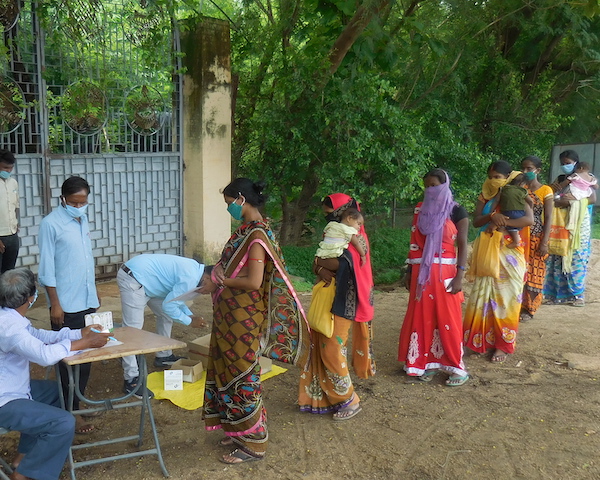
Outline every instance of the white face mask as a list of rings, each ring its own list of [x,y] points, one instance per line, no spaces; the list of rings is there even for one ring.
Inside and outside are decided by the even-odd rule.
[[[37,299],[38,297],[38,291],[37,288],[34,294],[34,297],[32,301],[32,302],[29,303],[29,308],[28,306],[29,310],[33,305]]]
[[[85,205],[81,207],[74,207],[70,205],[65,204],[64,207],[66,210],[68,214],[74,218],[79,218],[85,215],[87,211],[88,205]]]

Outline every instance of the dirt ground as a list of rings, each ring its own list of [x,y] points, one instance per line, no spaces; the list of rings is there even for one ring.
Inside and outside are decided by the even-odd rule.
[[[396,359],[398,337],[407,301],[407,292],[399,288],[376,294],[375,351],[379,371],[369,380],[356,380],[355,385],[362,400],[363,412],[351,421],[334,423],[330,417],[298,413],[296,402],[299,371],[295,368],[264,382],[265,401],[269,416],[270,445],[265,461],[229,467],[216,460],[226,450],[216,445],[221,435],[204,431],[200,410],[184,411],[167,400],[152,400],[165,463],[172,479],[218,479],[239,480],[254,477],[264,479],[404,479],[408,480],[447,479],[600,479],[600,334],[600,253],[600,241],[594,241],[595,256],[591,260],[586,307],[580,309],[569,306],[542,306],[534,320],[520,326],[516,353],[501,365],[492,364],[485,356],[471,355],[465,361],[473,379],[460,388],[447,388],[441,373],[430,385],[410,382]],[[77,469],[78,479],[99,480],[125,478],[129,480],[160,479],[162,475],[156,457],[150,456]],[[78,435],[76,441],[98,440],[135,433],[139,410],[125,409],[107,413],[94,421],[97,431],[87,436]],[[94,366],[89,388],[91,397],[119,396],[122,385],[122,371],[117,360]],[[117,322],[120,315],[118,289],[113,281],[100,285],[104,309],[113,310]],[[185,341],[210,332],[208,328],[193,330],[176,324],[172,337]],[[48,327],[48,311],[41,299],[30,314],[36,327]],[[1,438],[1,454],[9,458],[14,454],[17,436],[13,433]],[[201,298],[191,309],[210,319],[209,298]],[[133,445],[103,447],[106,456],[136,449]],[[77,453],[76,459],[93,458],[98,450]],[[149,313],[146,328],[153,329],[153,320]],[[39,377],[44,371],[34,366],[33,375]],[[302,301],[307,306],[311,297],[303,294]],[[152,443],[148,435],[145,446]]]

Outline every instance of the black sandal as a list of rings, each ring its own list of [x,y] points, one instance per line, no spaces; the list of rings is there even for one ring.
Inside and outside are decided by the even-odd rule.
[[[229,465],[235,465],[249,462],[262,460],[264,456],[255,456],[247,453],[239,449],[236,449],[227,455],[220,458],[219,459],[221,462]],[[240,461],[231,461],[226,459],[227,456],[232,457],[236,460]]]

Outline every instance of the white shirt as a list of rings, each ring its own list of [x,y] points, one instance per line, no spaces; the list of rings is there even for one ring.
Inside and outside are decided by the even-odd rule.
[[[0,179],[0,236],[6,236],[16,234],[18,227],[18,220],[16,214],[16,210],[19,209],[19,204],[18,183],[14,178],[10,177],[7,180]]]
[[[14,399],[31,399],[30,390],[30,371],[29,362],[34,362],[44,367],[55,364],[71,354],[71,340],[81,339],[81,330],[72,330],[66,327],[57,332],[33,328],[29,320],[21,315],[14,309],[0,308],[0,407]]]

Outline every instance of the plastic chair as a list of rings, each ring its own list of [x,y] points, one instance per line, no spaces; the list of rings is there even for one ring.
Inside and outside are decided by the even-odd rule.
[[[9,475],[13,473],[13,472],[11,468],[7,462],[0,456],[0,465],[2,468],[2,470],[0,470],[0,479],[5,480],[10,480]],[[0,427],[0,435],[4,435],[10,432],[8,431],[10,430],[3,429],[5,428]]]

